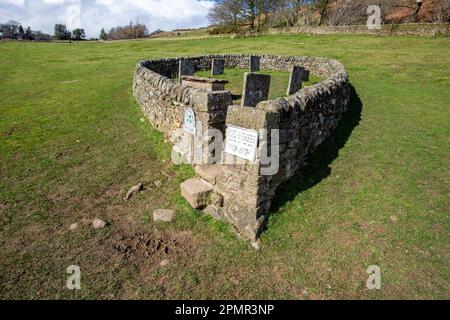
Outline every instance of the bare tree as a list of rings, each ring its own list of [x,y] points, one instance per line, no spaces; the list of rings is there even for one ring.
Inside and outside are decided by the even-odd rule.
[[[433,9],[432,16],[432,18],[433,22],[442,23],[449,23],[450,21],[450,0],[437,0]]]
[[[323,22],[326,16],[329,3],[330,3],[330,0],[314,0],[314,3],[316,8],[319,12],[320,16],[318,24],[319,26],[322,25]]]
[[[210,20],[214,23],[221,25],[231,25],[234,32],[236,32],[239,28],[239,24],[242,17],[242,10],[243,0],[224,0],[211,8],[208,16]]]
[[[286,22],[286,26],[290,27],[295,25],[299,22],[300,18],[300,11],[305,8],[307,3],[311,1],[303,0],[282,0],[275,3],[275,7],[273,8],[278,18],[283,20]]]
[[[335,2],[334,6],[328,11],[327,18],[329,24],[333,26],[342,25],[348,25],[359,24],[366,20],[366,10],[368,5],[367,1],[363,0],[358,1],[350,0],[341,0]]]

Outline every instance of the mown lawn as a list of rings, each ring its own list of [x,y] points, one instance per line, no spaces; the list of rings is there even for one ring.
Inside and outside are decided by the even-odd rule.
[[[323,36],[287,35],[240,39],[212,39],[195,41],[91,43],[0,43],[0,298],[162,299],[227,298],[237,299],[414,298],[450,298],[449,259],[450,78],[450,38],[353,36]],[[237,239],[230,227],[193,211],[178,193],[179,183],[194,174],[189,166],[175,167],[170,161],[170,147],[142,116],[130,90],[135,64],[141,59],[207,53],[256,53],[321,56],[339,59],[346,67],[355,90],[351,109],[345,116],[336,132],[316,152],[297,176],[281,188],[274,203],[267,230],[262,234],[263,250],[257,253],[247,242]],[[121,249],[122,238],[136,235],[161,241],[169,246],[168,254],[128,254]],[[72,292],[66,288],[66,267],[79,264],[82,272],[82,290]],[[367,269],[371,264],[381,266],[382,290],[366,289]],[[151,213],[158,208],[176,209],[176,219],[170,224],[154,224]],[[139,182],[144,182],[145,190],[130,201],[123,201],[127,189]],[[110,224],[99,232],[90,228],[87,222],[97,216]],[[75,231],[68,231],[69,225],[76,222],[81,226]],[[168,266],[159,266],[162,259],[169,259]]]

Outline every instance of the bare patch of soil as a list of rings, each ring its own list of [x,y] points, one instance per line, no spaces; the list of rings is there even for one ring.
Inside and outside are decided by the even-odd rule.
[[[117,240],[113,240],[113,248],[127,260],[134,261],[145,260],[150,259],[158,262],[164,259],[167,259],[181,257],[191,257],[194,253],[194,248],[191,232],[181,232],[172,234],[155,231],[151,233],[139,233],[129,236],[122,236]]]

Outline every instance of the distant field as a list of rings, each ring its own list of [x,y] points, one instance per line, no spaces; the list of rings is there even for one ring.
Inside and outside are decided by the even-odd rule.
[[[168,38],[181,37],[179,38],[186,37],[192,37],[207,36],[209,35],[208,30],[208,28],[198,28],[200,29],[184,30],[179,30],[163,32],[159,33],[155,38]]]
[[[450,42],[448,38],[407,37],[278,35],[243,39],[227,38],[177,42],[135,41],[80,43],[0,43],[0,298],[5,299],[65,298],[197,299],[213,298],[234,299],[442,298],[449,299],[450,169]],[[231,228],[191,209],[179,194],[179,183],[194,175],[190,166],[175,167],[170,160],[170,147],[143,117],[132,95],[131,86],[135,65],[140,59],[214,53],[256,53],[321,56],[338,59],[345,65],[355,90],[351,108],[336,131],[314,154],[298,175],[282,187],[271,210],[268,228],[262,235],[263,249],[258,252],[236,237]],[[168,246],[167,254],[127,250],[127,242],[147,241]],[[68,265],[80,265],[82,273],[82,290],[70,291],[65,288]],[[367,268],[371,265],[381,266],[382,289],[371,291],[366,288]],[[176,209],[175,221],[169,224],[154,224],[151,213],[158,208]],[[127,189],[139,182],[144,182],[145,190],[130,201],[123,201]],[[86,222],[98,216],[110,224],[104,229],[95,232]],[[285,75],[275,75],[275,91],[283,95]],[[242,74],[230,75],[234,90],[239,91]],[[78,231],[68,231],[69,224],[80,223]],[[169,259],[168,266],[159,266],[163,259]]]

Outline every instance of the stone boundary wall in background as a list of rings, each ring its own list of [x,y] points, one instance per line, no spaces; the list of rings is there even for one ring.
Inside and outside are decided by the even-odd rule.
[[[414,23],[413,23],[411,24],[389,24],[381,25],[381,29],[377,30],[377,29],[372,30],[368,29],[367,25],[337,26],[305,26],[277,29],[270,29],[268,33],[271,34],[301,33],[318,35],[333,34],[357,34],[380,35],[410,35],[431,36],[435,36],[439,35],[448,36],[450,35],[450,24]]]
[[[278,186],[293,177],[306,158],[336,128],[341,117],[348,107],[351,93],[347,75],[342,64],[334,60],[315,57],[292,57],[268,55],[260,55],[261,69],[289,71],[292,66],[300,66],[310,70],[311,74],[326,79],[320,83],[303,88],[291,96],[262,102],[255,107],[232,106],[231,96],[230,92],[208,92],[184,86],[176,81],[179,59],[187,59],[193,62],[197,70],[210,70],[212,58],[223,58],[227,68],[249,69],[249,55],[226,54],[142,61],[137,65],[133,86],[133,91],[140,106],[152,125],[164,133],[168,141],[174,144],[188,136],[187,132],[177,136],[175,132],[183,126],[184,113],[189,106],[194,110],[197,119],[208,128],[219,128],[224,134],[227,125],[260,131],[259,143],[256,161],[252,162],[223,153],[221,158],[228,164],[195,165],[195,170],[198,177],[196,189],[204,191],[189,202],[197,209],[201,209],[217,218],[233,224],[242,236],[253,241],[258,238],[265,221]],[[266,175],[262,172],[273,164],[265,165],[261,158],[272,148],[279,156],[279,167],[275,174]],[[279,130],[279,142],[273,141],[270,133],[273,128]],[[182,194],[189,197],[189,185],[182,185]],[[264,130],[269,132],[268,136],[263,135]]]

